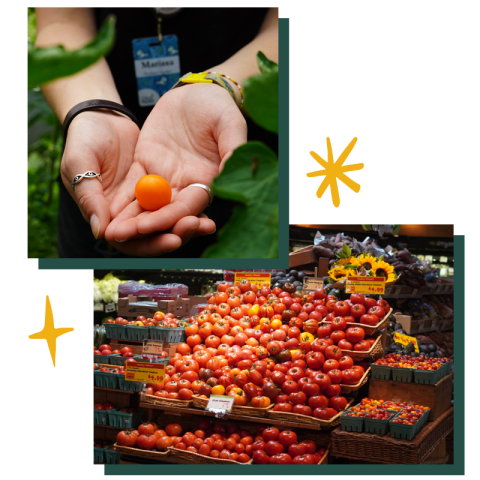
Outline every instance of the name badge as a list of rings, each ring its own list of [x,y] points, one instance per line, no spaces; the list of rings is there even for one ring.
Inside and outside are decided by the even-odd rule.
[[[139,104],[141,106],[151,106],[155,105],[162,95],[171,89],[171,87],[180,79],[180,63],[178,47],[178,39],[176,35],[163,36],[161,44],[156,37],[151,37],[133,40],[132,43],[135,71],[137,82],[137,89]]]

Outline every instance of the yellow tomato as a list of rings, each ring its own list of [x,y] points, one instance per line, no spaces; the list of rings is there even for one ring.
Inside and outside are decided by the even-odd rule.
[[[271,322],[270,318],[264,317],[260,319],[260,325],[265,323],[270,324]]]
[[[225,392],[225,388],[221,385],[217,385],[213,387],[212,386],[211,392],[212,394],[219,395],[223,395]]]
[[[301,342],[305,342],[307,341],[311,343],[314,341],[314,337],[311,333],[307,332],[302,332],[300,336],[300,340]]]
[[[258,310],[259,312],[260,305],[256,304],[257,305],[253,305],[248,311],[248,316],[253,317],[251,316],[258,315]]]
[[[139,321],[136,321],[134,324],[134,326],[144,326],[143,322]]]
[[[282,325],[282,321],[280,319],[276,319],[272,321],[271,322],[271,327],[275,330],[281,327]]]
[[[260,329],[260,325],[257,325],[253,328],[259,330]]]

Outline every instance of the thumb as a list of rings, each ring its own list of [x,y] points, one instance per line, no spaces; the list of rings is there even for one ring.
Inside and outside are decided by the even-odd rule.
[[[219,171],[221,172],[225,166],[225,162],[230,158],[234,150],[247,142],[247,125],[245,119],[236,105],[232,108],[223,113],[217,126],[215,134],[218,146],[219,153],[221,160]]]
[[[102,184],[97,177],[91,178],[83,178],[79,183],[75,185],[75,190],[72,189],[71,182],[62,173],[62,178],[68,190],[77,204],[85,220],[90,224],[93,234],[96,239],[103,238],[106,229],[110,221],[110,211],[108,203],[105,197]]]

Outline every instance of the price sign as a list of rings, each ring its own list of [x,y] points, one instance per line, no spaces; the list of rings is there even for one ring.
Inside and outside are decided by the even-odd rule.
[[[354,293],[369,294],[384,294],[385,290],[385,278],[381,277],[372,277],[367,276],[363,277],[347,277],[346,286],[345,292],[350,294]]]
[[[257,272],[235,272],[235,285],[237,285],[240,281],[244,280],[248,280],[252,285],[256,285],[259,289],[260,288],[265,285],[270,286],[271,280],[271,273]]]
[[[163,350],[163,343],[162,341],[150,340],[144,340],[143,343],[143,348],[142,352],[145,354],[161,354]]]
[[[142,362],[127,362],[125,370],[125,381],[147,382],[158,383],[163,384],[165,375],[165,365],[161,364]]]
[[[211,395],[208,402],[207,407],[206,405],[205,410],[223,414],[231,412],[234,401],[234,397],[225,396],[219,395]]]
[[[323,278],[313,277],[304,277],[303,280],[303,290],[306,291],[314,291],[318,289],[323,288]]]
[[[112,302],[110,303],[106,303],[105,306],[105,312],[108,313],[113,312],[117,310],[116,305],[116,304]]]
[[[399,332],[394,332],[393,335],[394,341],[401,344],[406,346],[407,345],[411,342],[414,344],[415,350],[418,354],[419,353],[419,349],[417,341],[418,340],[414,337],[413,337],[398,333]]]

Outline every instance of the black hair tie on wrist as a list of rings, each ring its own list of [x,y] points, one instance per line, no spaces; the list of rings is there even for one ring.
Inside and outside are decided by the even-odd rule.
[[[68,129],[70,124],[75,117],[82,112],[99,109],[107,109],[119,112],[127,116],[140,128],[138,120],[131,110],[120,104],[106,100],[95,99],[81,102],[70,109],[65,118],[63,124],[63,151],[66,144]]]

